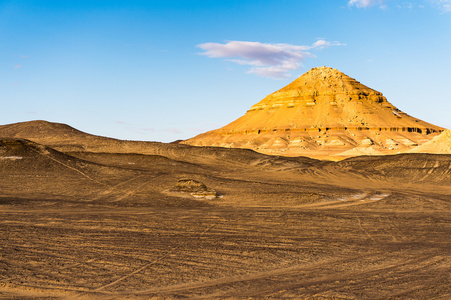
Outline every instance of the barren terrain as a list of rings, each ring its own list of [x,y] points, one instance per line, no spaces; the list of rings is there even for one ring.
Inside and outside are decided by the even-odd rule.
[[[319,159],[338,160],[348,157],[364,155],[385,155],[409,152],[448,153],[449,143],[449,135],[437,137],[444,129],[409,115],[391,104],[382,93],[366,86],[336,69],[325,67],[318,67],[310,70],[286,86],[266,97],[254,105],[241,117],[221,128],[202,133],[181,143],[199,146],[214,146],[251,149],[260,153],[285,156],[306,156]],[[421,147],[425,143],[430,145]]]
[[[1,139],[0,151],[0,299],[149,299],[194,298],[387,299],[449,299],[451,295],[451,213],[451,155],[409,154],[353,158],[338,162],[327,162],[310,159],[267,156],[249,150],[193,147],[185,145],[150,143],[140,148],[155,154],[115,153],[112,145],[110,153],[79,151],[62,153],[27,140]],[[195,180],[216,191],[219,197],[209,200],[171,191],[181,177]]]

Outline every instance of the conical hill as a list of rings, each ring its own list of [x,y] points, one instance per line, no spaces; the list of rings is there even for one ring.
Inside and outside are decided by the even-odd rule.
[[[302,155],[320,158],[343,157],[367,154],[389,154],[403,152],[428,141],[444,129],[410,116],[393,106],[381,93],[362,84],[354,79],[335,69],[324,67],[312,69],[285,87],[269,95],[251,108],[244,116],[221,128],[201,134],[183,142],[191,145],[247,148],[268,154],[295,156]]]

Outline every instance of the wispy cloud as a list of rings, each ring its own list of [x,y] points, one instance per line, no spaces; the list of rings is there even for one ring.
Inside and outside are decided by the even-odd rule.
[[[14,65],[14,69],[18,69],[22,67],[22,65],[18,64],[16,65]]]
[[[225,44],[217,43],[204,43],[196,46],[206,51],[200,54],[214,58],[225,58],[229,61],[242,65],[248,65],[252,67],[246,73],[255,74],[261,76],[275,78],[286,78],[290,77],[290,71],[298,69],[306,57],[317,57],[308,51],[314,49],[326,48],[332,46],[345,45],[337,42],[329,42],[322,39],[308,46],[285,44],[275,44],[244,41],[231,41]]]
[[[451,12],[451,0],[423,0],[409,1],[393,0],[392,2],[399,8],[403,8],[412,9],[416,7],[420,8],[424,8],[424,4],[428,3],[433,6],[437,7],[439,9],[444,12]],[[360,8],[364,8],[372,6],[378,6],[381,8],[387,8],[386,2],[390,2],[391,1],[385,0],[348,0],[348,6],[354,6]]]
[[[361,8],[369,7],[371,6],[378,5],[383,6],[384,4],[384,0],[349,0],[348,5],[351,6],[355,6]]]
[[[433,4],[439,7],[442,11],[447,12],[451,12],[451,0],[431,0]]]

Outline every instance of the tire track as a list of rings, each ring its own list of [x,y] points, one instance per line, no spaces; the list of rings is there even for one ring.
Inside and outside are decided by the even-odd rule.
[[[400,235],[399,229],[396,228],[396,224],[391,220],[387,217],[381,218],[383,217],[379,217],[380,220],[386,228],[384,226],[383,230],[392,237],[393,241],[394,242],[398,242],[405,241],[407,240],[405,236],[401,234]]]
[[[126,198],[132,195],[136,194],[141,190],[143,186],[147,185],[151,181],[163,175],[156,175],[156,176],[145,174],[141,174],[143,175],[139,175],[110,187],[108,190],[104,191],[99,195],[95,198],[89,201],[107,200],[110,198],[116,198],[108,201],[112,203],[121,201]],[[146,178],[143,183],[133,186],[134,182],[141,180],[141,179]],[[124,185],[130,185],[127,187]]]
[[[103,191],[95,198],[89,201],[94,201],[99,200],[103,198],[105,198],[112,194],[116,192],[116,193],[119,192],[118,188],[129,183],[134,181],[144,176],[148,176],[149,175],[142,174],[129,179],[112,186],[110,186],[108,190]]]
[[[342,198],[338,198],[339,200],[317,203],[308,204],[291,206],[280,206],[282,207],[310,209],[325,209],[340,208],[352,206],[361,205],[369,203],[373,203],[377,201],[381,201],[391,195],[390,193],[386,193],[382,194],[376,193],[371,194],[367,192],[353,195],[351,196]]]
[[[183,283],[170,286],[166,286],[133,292],[121,293],[122,295],[133,294],[139,295],[146,294],[151,294],[168,293],[188,291],[188,290],[213,287],[220,285],[225,285],[261,279],[267,278],[267,277],[296,274],[301,271],[310,270],[314,270],[322,266],[326,266],[335,263],[344,263],[352,261],[357,258],[338,259],[331,259],[317,263],[314,263],[306,266],[304,265],[296,265],[291,267],[283,268],[243,275],[232,276],[228,277],[223,277],[207,281]],[[360,255],[359,258],[365,257],[364,255]]]
[[[244,281],[250,282],[238,290],[232,287],[227,291],[220,292],[213,295],[216,297],[226,298],[233,297],[237,294],[242,298],[272,298],[274,293],[281,291],[288,290],[292,291],[301,288],[312,289],[306,293],[304,297],[299,294],[299,298],[309,298],[313,295],[320,296],[322,292],[327,292],[333,290],[330,284],[355,278],[367,278],[381,273],[396,272],[403,274],[421,270],[430,267],[443,259],[432,259],[432,261],[428,258],[421,258],[419,259],[413,259],[403,262],[386,266],[381,266],[368,269],[343,272],[332,272],[326,275],[320,276],[313,274],[300,274],[302,267],[297,270],[291,270],[285,273],[279,274],[268,274],[268,276],[264,276],[252,278],[247,278],[246,280],[227,283],[226,284],[240,283],[242,285]],[[262,285],[256,284],[251,285],[252,281],[268,279],[268,277],[272,277],[271,284]],[[301,281],[297,280],[294,282],[289,280],[300,275],[307,278]],[[196,299],[211,299],[213,294],[200,296]],[[316,269],[322,266],[318,266],[310,271],[316,273]],[[322,288],[317,286],[327,284],[328,286]],[[170,292],[179,292],[182,290],[174,290]],[[328,266],[334,262],[332,261],[325,265]],[[341,263],[339,261],[334,263]],[[283,278],[276,278],[281,276]]]
[[[361,230],[362,231],[365,233],[368,238],[374,242],[376,242],[366,229],[363,228],[365,227],[363,227],[360,219],[357,215],[356,217],[357,219],[357,223],[359,227]]]
[[[177,247],[173,248],[164,255],[154,260],[134,271],[121,277],[116,280],[105,285],[99,287],[92,290],[92,292],[98,292],[114,285],[138,273],[142,271],[152,265],[171,255],[172,254],[183,246],[186,246],[183,244]],[[213,228],[217,224],[212,224],[212,225],[206,228],[198,237],[199,238],[200,238]]]
[[[173,285],[138,291],[123,293],[119,293],[122,295],[142,295],[155,294],[161,296],[184,292],[197,293],[196,290],[222,286],[230,286],[235,284],[246,285],[238,293],[235,289],[232,293],[230,290],[201,296],[195,299],[218,297],[225,298],[233,297],[239,294],[240,298],[253,297],[266,297],[270,294],[283,289],[291,290],[303,286],[308,286],[340,280],[363,277],[385,271],[390,271],[399,269],[403,270],[407,266],[413,266],[418,269],[418,263],[428,260],[428,258],[413,259],[402,263],[362,270],[346,272],[341,272],[335,276],[331,274],[312,279],[311,277],[315,277],[315,274],[309,274],[312,272],[316,273],[318,269],[324,267],[328,268],[334,265],[342,265],[360,258],[372,258],[377,256],[376,255],[363,255],[341,259],[332,259],[308,265],[298,265],[286,268],[277,269],[245,275],[240,275],[228,277],[223,277],[216,279],[203,282],[192,282]],[[248,288],[253,281],[265,280],[266,283],[270,277],[273,284],[267,285],[262,285],[256,284],[257,288]],[[294,282],[284,282],[284,276],[289,278],[303,276],[311,279],[308,279]],[[434,265],[437,261],[435,260],[428,265]],[[282,277],[277,284],[277,277]]]
[[[97,180],[92,178],[83,172],[62,162],[48,155],[45,156],[45,157],[63,166],[80,174],[84,177],[88,179],[104,186],[110,186]],[[42,155],[43,154],[34,149],[30,148],[33,151],[39,154],[40,155]]]

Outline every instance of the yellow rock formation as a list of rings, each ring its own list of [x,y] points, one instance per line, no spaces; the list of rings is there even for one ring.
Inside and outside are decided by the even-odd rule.
[[[430,140],[444,129],[410,116],[393,106],[381,93],[366,86],[337,70],[325,66],[312,69],[285,87],[269,95],[251,108],[245,115],[222,128],[204,133],[183,142],[189,145],[246,148],[267,154],[336,159],[350,156],[378,154],[392,154],[407,151]]]
[[[444,131],[439,135],[435,137],[431,140],[423,144],[408,151],[408,152],[415,153],[424,153],[447,154],[451,154],[451,129],[450,131],[449,129]]]

